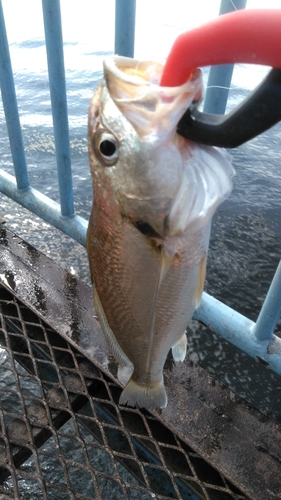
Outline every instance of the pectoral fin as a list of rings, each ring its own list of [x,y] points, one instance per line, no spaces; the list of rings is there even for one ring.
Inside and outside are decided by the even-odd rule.
[[[155,337],[154,327],[155,327],[156,308],[157,300],[162,283],[166,275],[175,256],[175,252],[170,250],[163,245],[161,248],[161,259],[159,265],[159,270],[157,280],[155,284],[155,288],[154,297],[152,305],[152,311],[150,328],[149,337],[149,341],[147,353],[146,366],[146,372],[148,372],[150,368],[153,344]]]
[[[205,280],[206,274],[207,261],[207,257],[206,253],[202,259],[199,269],[197,285],[194,293],[195,309],[199,308],[204,287]]]
[[[100,301],[96,289],[94,289],[94,304],[95,308],[99,321],[107,342],[109,348],[112,354],[118,363],[122,366],[132,366],[132,364],[128,358],[119,345],[111,329],[108,324],[107,319],[104,312]]]

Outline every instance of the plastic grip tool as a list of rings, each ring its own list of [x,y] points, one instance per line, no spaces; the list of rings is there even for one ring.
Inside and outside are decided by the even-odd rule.
[[[200,27],[182,34],[176,40],[168,56],[163,72],[160,84],[164,86],[177,86],[183,84],[191,76],[194,69],[200,66],[208,66],[216,64],[247,63],[268,65],[274,67],[263,82],[233,111],[227,115],[210,115],[198,112],[196,105],[190,107],[179,123],[178,132],[182,135],[197,142],[225,147],[235,147],[254,137],[278,122],[281,118],[281,8],[270,10],[241,10],[223,15],[212,21]]]
[[[230,113],[223,115],[210,114],[199,112],[195,104],[188,109],[179,122],[177,132],[181,135],[196,142],[220,147],[233,148],[238,146],[260,134],[281,120],[281,69],[272,69],[260,85],[239,105]]]
[[[272,10],[241,10],[220,16],[214,20],[200,27],[181,34],[174,43],[165,64],[160,84],[162,86],[177,86],[186,82],[196,67],[233,63],[244,63],[261,64],[281,69],[281,8]]]

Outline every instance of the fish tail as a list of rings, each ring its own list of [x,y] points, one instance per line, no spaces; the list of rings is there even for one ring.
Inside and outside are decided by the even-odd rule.
[[[163,378],[158,382],[150,386],[144,385],[139,384],[131,377],[123,391],[120,397],[119,404],[131,406],[139,405],[137,407],[149,409],[162,408],[166,407],[168,401],[163,379]]]

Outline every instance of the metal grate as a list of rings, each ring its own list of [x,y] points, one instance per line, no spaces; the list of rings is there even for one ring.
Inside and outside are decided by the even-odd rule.
[[[0,409],[1,430],[0,439],[0,498],[31,499],[138,499],[142,500],[172,498],[176,499],[241,500],[247,498],[150,413],[117,405],[121,389],[80,353],[4,287],[0,285],[0,314],[1,318],[0,341],[3,347],[0,351],[1,404]]]

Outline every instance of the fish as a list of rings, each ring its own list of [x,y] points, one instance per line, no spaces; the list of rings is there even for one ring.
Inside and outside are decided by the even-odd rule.
[[[216,209],[230,195],[234,171],[230,156],[225,150],[193,143],[177,134],[177,124],[190,104],[202,100],[203,88],[202,73],[200,69],[194,71],[188,81],[178,87],[161,87],[159,84],[164,65],[153,61],[145,61],[113,55],[104,60],[104,75],[94,94],[89,107],[88,130],[89,158],[93,190],[93,202],[87,234],[87,249],[94,294],[94,306],[110,351],[120,365],[120,377],[124,386],[118,403],[147,409],[164,408],[167,404],[167,395],[164,382],[163,369],[170,348],[175,362],[184,361],[187,345],[186,328],[200,302],[205,280],[211,221]]]

